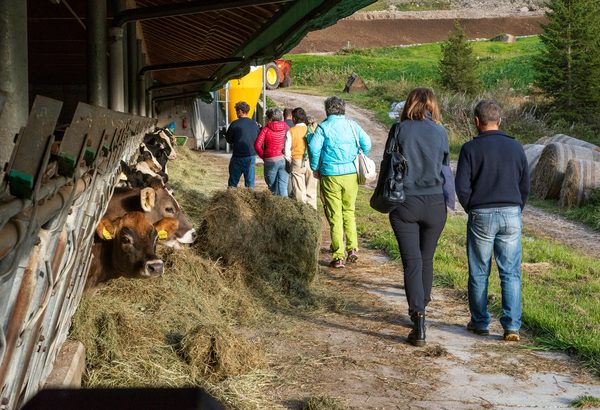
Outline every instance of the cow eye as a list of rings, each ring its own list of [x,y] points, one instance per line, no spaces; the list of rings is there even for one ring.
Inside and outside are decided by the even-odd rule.
[[[121,242],[124,244],[129,244],[133,241],[130,240],[132,239],[127,236],[122,236],[121,238]]]
[[[166,207],[168,208],[165,208],[165,212],[172,214],[174,214],[175,213],[174,208],[170,207]]]

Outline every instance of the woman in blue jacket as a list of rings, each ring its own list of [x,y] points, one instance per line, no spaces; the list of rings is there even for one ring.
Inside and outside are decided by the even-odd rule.
[[[408,164],[404,182],[405,202],[388,215],[398,243],[404,270],[404,282],[410,317],[413,323],[413,328],[408,337],[408,343],[422,347],[425,343],[425,310],[430,300],[433,277],[433,258],[437,243],[446,222],[447,213],[443,190],[444,178],[442,174],[442,165],[449,165],[449,146],[447,132],[441,124],[441,118],[436,98],[431,89],[417,88],[409,93],[399,123],[392,126],[388,138],[395,138]]]
[[[358,191],[358,177],[354,161],[358,153],[358,143],[366,156],[371,148],[371,139],[357,123],[345,118],[345,101],[335,96],[328,98],[325,102],[325,110],[328,118],[317,127],[308,145],[311,169],[315,172],[317,178],[321,177],[321,190],[323,195],[325,211],[330,227],[332,256],[331,267],[338,268],[343,268],[346,262],[356,262],[358,258],[358,242],[355,215],[355,204]],[[343,239],[345,233],[346,239],[345,247]]]

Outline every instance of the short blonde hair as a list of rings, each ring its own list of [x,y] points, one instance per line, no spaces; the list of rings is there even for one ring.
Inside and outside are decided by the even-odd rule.
[[[441,123],[441,116],[436,98],[432,90],[427,88],[419,87],[410,92],[406,100],[400,120],[402,121],[407,120],[423,120],[427,118],[429,113],[433,121],[437,123]]]

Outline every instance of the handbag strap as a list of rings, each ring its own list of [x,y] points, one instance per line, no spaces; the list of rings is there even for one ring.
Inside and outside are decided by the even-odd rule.
[[[348,120],[349,125],[355,138],[355,141],[357,145],[359,152],[360,153],[361,153],[362,155],[363,151],[361,147],[355,130],[351,122]]]

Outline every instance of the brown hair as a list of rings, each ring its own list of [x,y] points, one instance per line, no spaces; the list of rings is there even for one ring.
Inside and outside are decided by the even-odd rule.
[[[437,123],[441,123],[441,117],[436,97],[431,89],[419,87],[410,92],[406,100],[400,120],[402,121],[407,120],[423,120],[427,118],[429,113],[433,121]]]
[[[481,100],[476,106],[474,110],[474,116],[478,118],[482,126],[485,126],[491,123],[499,125],[501,120],[501,109],[498,103],[494,100],[489,99],[487,100]]]

